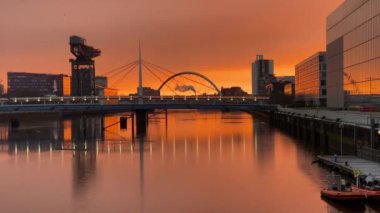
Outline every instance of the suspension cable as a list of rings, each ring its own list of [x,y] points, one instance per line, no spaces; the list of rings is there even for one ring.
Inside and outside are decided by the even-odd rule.
[[[130,64],[124,68],[120,70],[115,73],[111,74],[113,75],[108,76],[109,78],[113,78],[121,74],[125,71],[130,69],[130,68],[135,66],[139,63],[136,61],[135,62]]]
[[[123,81],[121,80],[125,80],[123,79],[136,68],[137,64],[137,63],[133,66],[126,72],[124,74],[121,78],[117,79],[115,83],[114,81],[114,85],[118,85],[118,84]]]
[[[146,63],[146,67],[147,66],[154,70],[159,72],[168,77],[170,77],[173,75],[166,73],[168,72],[165,72],[149,64],[149,62],[142,61],[144,62],[142,63]],[[175,78],[172,80],[175,81],[180,84],[185,84],[185,83]]]
[[[147,66],[144,64],[142,65],[155,77],[160,81],[161,81],[161,83],[165,82],[156,74]],[[169,88],[174,94],[178,94],[174,91],[176,90],[173,90],[170,86],[165,84],[165,86]]]
[[[118,67],[106,72],[101,74],[102,75],[106,75],[106,76],[121,69],[123,69],[131,65],[132,64],[136,63],[137,61],[138,63],[138,60],[134,60],[136,61],[133,61],[129,63],[122,66]]]
[[[205,84],[189,78],[184,76],[178,76],[188,80],[201,85],[210,89],[214,90],[216,89]],[[152,64],[151,65],[156,67],[167,72],[169,72],[173,74],[177,74],[176,73],[167,69],[154,64],[150,62],[145,61],[147,62],[146,63]]]

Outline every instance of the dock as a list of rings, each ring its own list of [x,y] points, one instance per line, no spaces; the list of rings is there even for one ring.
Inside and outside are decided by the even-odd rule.
[[[354,175],[354,170],[359,170],[360,172],[360,176],[366,176],[370,173],[375,179],[380,180],[380,163],[375,162],[368,160],[362,159],[355,156],[337,156],[337,160],[335,163],[334,157],[333,155],[325,156],[319,155],[317,157],[320,163],[321,163],[330,167],[338,170],[347,174]],[[347,166],[346,164],[347,161]]]

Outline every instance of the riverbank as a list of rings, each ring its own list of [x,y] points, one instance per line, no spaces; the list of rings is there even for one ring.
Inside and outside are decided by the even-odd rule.
[[[270,112],[270,119],[271,123],[289,134],[306,142],[314,146],[320,146],[325,154],[332,154],[355,155],[365,159],[372,160],[380,162],[380,151],[378,151],[380,141],[378,125],[380,122],[380,113],[366,113],[350,111],[334,111],[323,109],[301,109],[281,108],[277,111]]]

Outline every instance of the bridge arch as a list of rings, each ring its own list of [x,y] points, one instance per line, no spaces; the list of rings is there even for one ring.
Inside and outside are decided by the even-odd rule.
[[[202,78],[212,85],[212,87],[219,93],[217,94],[221,96],[222,94],[218,87],[208,78],[205,76],[199,73],[192,71],[183,71],[185,72],[180,72],[173,75],[169,77],[169,78],[164,81],[158,89],[160,91],[166,84],[167,83],[171,80],[178,76],[185,75],[194,75]]]

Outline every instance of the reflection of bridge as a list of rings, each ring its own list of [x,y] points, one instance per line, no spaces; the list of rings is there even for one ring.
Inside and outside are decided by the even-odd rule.
[[[0,99],[0,114],[27,113],[36,113],[55,112],[64,114],[87,113],[98,113],[102,114],[109,113],[117,113],[130,111],[134,111],[136,116],[137,132],[145,135],[148,111],[160,109],[168,110],[169,109],[199,109],[208,110],[212,109],[223,110],[251,110],[260,111],[277,110],[275,105],[265,104],[267,97],[254,97],[250,96],[244,97],[205,96],[145,96],[141,97],[135,96],[90,97],[86,97],[32,97]]]

